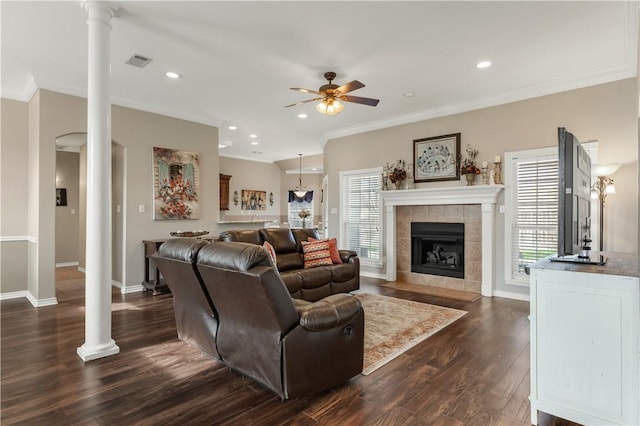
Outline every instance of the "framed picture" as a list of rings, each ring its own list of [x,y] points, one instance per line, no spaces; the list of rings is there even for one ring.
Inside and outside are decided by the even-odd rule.
[[[56,188],[56,206],[67,206],[67,192],[66,188]]]
[[[414,140],[413,158],[414,170],[414,182],[426,182],[456,180],[460,180],[460,171],[458,165],[461,140],[461,133],[418,139]]]
[[[266,202],[267,198],[266,191],[246,190],[242,190],[242,199],[241,210],[266,210]]]
[[[155,147],[153,147],[154,195],[154,220],[199,219],[199,163],[198,154],[194,152]]]

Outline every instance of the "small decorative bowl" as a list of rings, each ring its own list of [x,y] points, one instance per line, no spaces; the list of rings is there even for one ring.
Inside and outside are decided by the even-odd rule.
[[[209,234],[209,231],[174,231],[169,233],[171,234],[169,235],[176,237],[198,237]]]

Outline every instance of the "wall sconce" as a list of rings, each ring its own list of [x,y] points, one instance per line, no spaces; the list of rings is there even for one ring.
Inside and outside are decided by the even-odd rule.
[[[604,251],[603,237],[604,217],[604,206],[607,195],[611,194],[615,194],[615,188],[613,179],[607,176],[616,172],[620,166],[620,164],[612,164],[608,165],[597,165],[594,167],[594,171],[597,177],[591,188],[592,194],[592,198],[596,198],[599,199],[599,251]]]
[[[269,197],[269,202],[272,207],[274,203],[274,196],[273,192],[270,192]]]
[[[236,205],[237,207],[239,200],[239,195],[237,189],[235,192],[234,190],[233,199],[234,205]]]

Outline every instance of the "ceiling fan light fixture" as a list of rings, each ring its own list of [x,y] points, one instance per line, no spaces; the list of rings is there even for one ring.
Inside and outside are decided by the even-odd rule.
[[[338,101],[333,99],[325,99],[316,106],[316,110],[321,113],[327,115],[335,115],[339,113],[344,109],[344,105]]]

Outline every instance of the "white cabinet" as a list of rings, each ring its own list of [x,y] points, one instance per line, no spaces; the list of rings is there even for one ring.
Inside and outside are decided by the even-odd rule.
[[[605,266],[562,264],[545,261],[537,263],[531,270],[531,422],[537,425],[537,410],[582,424],[615,424],[640,425],[640,367],[639,339],[640,311],[640,300],[637,256],[618,256],[613,256]]]

